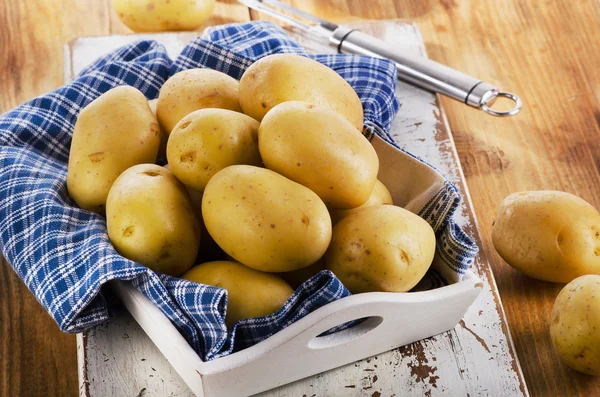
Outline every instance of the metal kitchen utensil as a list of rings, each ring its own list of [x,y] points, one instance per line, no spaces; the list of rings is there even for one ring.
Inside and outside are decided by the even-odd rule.
[[[499,91],[497,87],[444,65],[420,56],[409,54],[402,54],[395,48],[383,42],[356,29],[352,29],[335,24],[276,0],[238,0],[248,7],[272,16],[296,28],[311,39],[326,42],[330,45],[336,47],[339,53],[357,54],[387,58],[395,62],[399,78],[418,87],[444,95],[460,101],[470,106],[480,109],[493,116],[509,116],[517,114],[521,109],[523,104],[521,99],[515,94]],[[514,108],[507,110],[495,110],[491,108],[498,97],[504,97],[514,101]],[[285,14],[282,10],[316,24],[312,25]]]

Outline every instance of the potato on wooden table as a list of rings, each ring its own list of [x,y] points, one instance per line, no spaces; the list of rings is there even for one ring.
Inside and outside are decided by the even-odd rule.
[[[194,30],[207,20],[211,15],[214,9],[216,0],[113,0],[113,6],[120,20],[128,27],[135,32],[150,32],[167,31]]]
[[[370,142],[343,117],[326,107],[298,101],[292,101],[279,104],[269,111],[260,124],[259,135],[259,148],[261,156],[266,167],[311,189],[328,205],[335,208],[348,209],[357,207],[364,204],[372,193],[377,177],[379,162],[378,156]]]
[[[239,101],[239,85],[238,81],[227,75],[216,70],[196,68],[182,71],[175,74],[166,81],[161,88],[158,99],[156,110],[157,117],[161,127],[168,136],[179,121],[188,114],[196,110],[208,108],[218,108],[241,112]]]
[[[168,169],[152,164],[141,164],[130,168],[120,175],[113,185],[108,196],[106,212],[108,235],[116,250],[125,257],[142,264],[157,272],[177,276],[185,272],[193,265],[197,255],[201,236],[200,225],[189,196],[185,188]]]
[[[332,240],[325,256],[326,267],[334,273],[352,293],[380,291],[378,292],[405,292],[410,290],[423,278],[434,258],[436,243],[434,231],[424,219],[402,208],[390,205],[368,207],[355,211],[338,222],[333,230]]]
[[[531,277],[546,281],[566,283],[584,274],[600,274],[600,213],[586,201],[569,193],[557,191],[526,191],[509,195],[501,202],[492,230],[492,238],[495,249],[509,265]]]
[[[326,206],[316,194],[307,188],[267,169],[245,165],[235,165],[223,169],[211,178],[204,192],[202,203],[202,213],[207,230],[217,243],[227,254],[243,264],[258,270],[270,272],[283,272],[295,270],[313,264],[324,254],[331,239],[331,221]]]
[[[236,322],[242,319],[260,317],[277,312],[295,291],[284,281],[275,275],[252,269],[233,261],[215,261],[201,264],[192,268],[181,277],[185,279],[199,283],[226,289],[228,293],[228,299],[226,317],[226,324],[230,327]]]
[[[152,113],[146,98],[139,90],[129,86],[119,86],[106,92],[82,109],[76,121],[70,151],[67,180],[69,194],[80,208],[104,214],[107,196],[113,183],[122,172],[134,165],[144,163],[155,163],[160,143],[160,129]]]
[[[350,122],[354,128],[362,131],[364,114],[361,101],[351,86],[337,73],[323,64],[303,56],[291,54],[273,54],[260,59],[251,65],[245,72],[240,81],[240,103],[245,113],[259,121],[274,107],[281,103],[291,101],[303,101],[326,107],[338,113]]]

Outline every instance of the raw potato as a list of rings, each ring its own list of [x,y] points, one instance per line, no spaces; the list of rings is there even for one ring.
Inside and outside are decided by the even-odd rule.
[[[402,208],[389,205],[369,207],[359,210],[345,217],[334,227],[332,240],[325,257],[326,267],[334,273],[352,293],[357,293],[377,291],[384,292],[405,292],[410,290],[423,278],[434,258],[436,243],[435,235],[430,225],[422,218]]]
[[[326,206],[317,195],[307,188],[267,169],[245,165],[234,165],[226,168],[215,174],[206,187],[202,203],[202,213],[207,230],[221,248],[229,255],[245,265],[261,271],[276,272],[286,272],[308,266],[316,261],[324,254],[331,239],[331,221]]]
[[[566,283],[584,274],[600,274],[600,213],[584,200],[574,195],[558,191],[531,191],[512,194],[505,198],[500,205],[492,230],[492,238],[495,249],[509,265],[531,277],[546,281]]]
[[[136,164],[155,162],[160,143],[160,129],[151,111],[146,98],[139,90],[129,86],[119,86],[108,91],[86,106],[80,113],[76,121],[70,151],[67,181],[68,190],[70,195],[80,208],[104,214],[107,196],[113,183],[122,172]]]
[[[160,143],[158,152],[157,157],[157,163],[166,163],[166,148],[168,139],[168,135],[160,127]],[[154,116],[158,125],[158,120],[156,114],[156,108],[158,99],[154,99],[148,101],[149,106]]]
[[[157,272],[177,276],[189,269],[195,262],[200,241],[200,225],[185,187],[175,177],[169,170],[154,164],[140,164],[126,170],[114,183],[108,196],[106,212],[108,234],[111,241],[119,253],[127,258],[142,264]]]
[[[600,275],[586,275],[575,279],[565,286],[556,299],[552,312],[550,332],[551,338],[555,348],[561,359],[571,367],[586,374],[600,376]]]
[[[378,180],[375,183],[374,189],[369,198],[364,204],[356,208],[345,210],[336,209],[330,208],[330,214],[332,219],[332,223],[335,225],[339,220],[348,215],[360,209],[372,206],[378,205],[382,205],[386,204],[393,205],[393,201],[390,193],[383,183]]]
[[[169,138],[167,149],[167,158],[171,169],[178,179],[188,187],[202,191],[212,176],[220,170],[228,166],[238,164],[244,164],[260,166],[262,162],[258,148],[258,133],[259,123],[250,117],[234,111],[221,109],[202,109],[193,112],[184,117],[174,128]]]
[[[207,20],[211,16],[214,9],[215,0],[113,0],[113,6],[121,21],[128,27],[135,32],[179,31],[182,30],[194,30]]]
[[[162,129],[168,134],[183,117],[196,110],[207,108],[218,108],[241,112],[239,101],[239,83],[231,77],[223,73],[214,70],[197,68],[182,71],[169,78],[163,85],[160,91],[157,106],[157,117]]]
[[[233,261],[216,261],[202,264],[194,267],[184,274],[183,278],[195,282],[226,289],[228,293],[228,299],[226,317],[226,324],[230,327],[238,321],[248,318],[262,317],[278,311],[291,296],[294,291],[287,283],[277,276],[252,269]]]
[[[325,269],[325,264],[323,258],[318,260],[318,261],[311,265],[294,271],[282,273],[280,274],[283,279],[290,284],[293,288],[297,288],[306,281],[308,280],[321,271]]]
[[[341,116],[328,108],[298,101],[281,103],[275,107],[264,117],[259,129],[259,147],[262,158],[266,167],[313,190],[326,204],[335,208],[350,209],[364,204],[372,193],[377,177],[379,162],[377,154],[369,141],[346,120]]]
[[[360,132],[363,128],[363,111],[362,104],[358,96],[351,86],[336,72],[318,62],[303,56],[288,54],[276,54],[264,57],[252,64],[246,71],[240,81],[240,103],[245,113],[259,121],[274,107],[282,102],[293,101],[304,101],[327,107],[343,116]]]

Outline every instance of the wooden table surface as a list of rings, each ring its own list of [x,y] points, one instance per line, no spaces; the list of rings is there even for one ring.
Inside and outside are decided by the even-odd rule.
[[[600,396],[600,379],[578,374],[561,363],[551,347],[548,331],[550,310],[561,285],[536,281],[519,274],[503,262],[495,252],[491,243],[491,226],[498,203],[510,192],[535,189],[558,189],[576,194],[600,208],[600,31],[600,0],[557,1],[511,0],[502,1],[412,0],[294,0],[293,5],[335,21],[402,18],[417,22],[424,36],[430,57],[521,95],[526,106],[517,117],[502,119],[493,118],[454,101],[444,99],[444,104],[473,201],[483,239],[483,248],[491,262],[528,387],[532,396]],[[63,83],[62,46],[77,36],[104,35],[129,31],[116,18],[108,0],[7,0],[0,2],[0,56],[4,63],[0,71],[0,112],[4,112],[33,97],[54,89]],[[0,396],[77,395],[77,367],[74,335],[63,335],[4,261],[0,270]],[[243,21],[257,16],[232,0],[220,1],[210,24]]]

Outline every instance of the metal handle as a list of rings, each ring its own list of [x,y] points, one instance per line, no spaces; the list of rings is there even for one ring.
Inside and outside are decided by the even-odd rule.
[[[506,116],[513,115],[519,112],[522,106],[522,100],[514,94],[501,92],[491,84],[484,82],[449,67],[423,57],[403,55],[395,48],[373,37],[354,29],[339,27],[333,33],[330,39],[330,44],[337,47],[339,53],[349,53],[387,58],[395,62],[399,79],[419,87],[451,97],[473,107],[481,109],[490,115],[499,116]],[[515,106],[511,109],[504,112],[490,108],[498,97],[506,97],[515,101]]]

